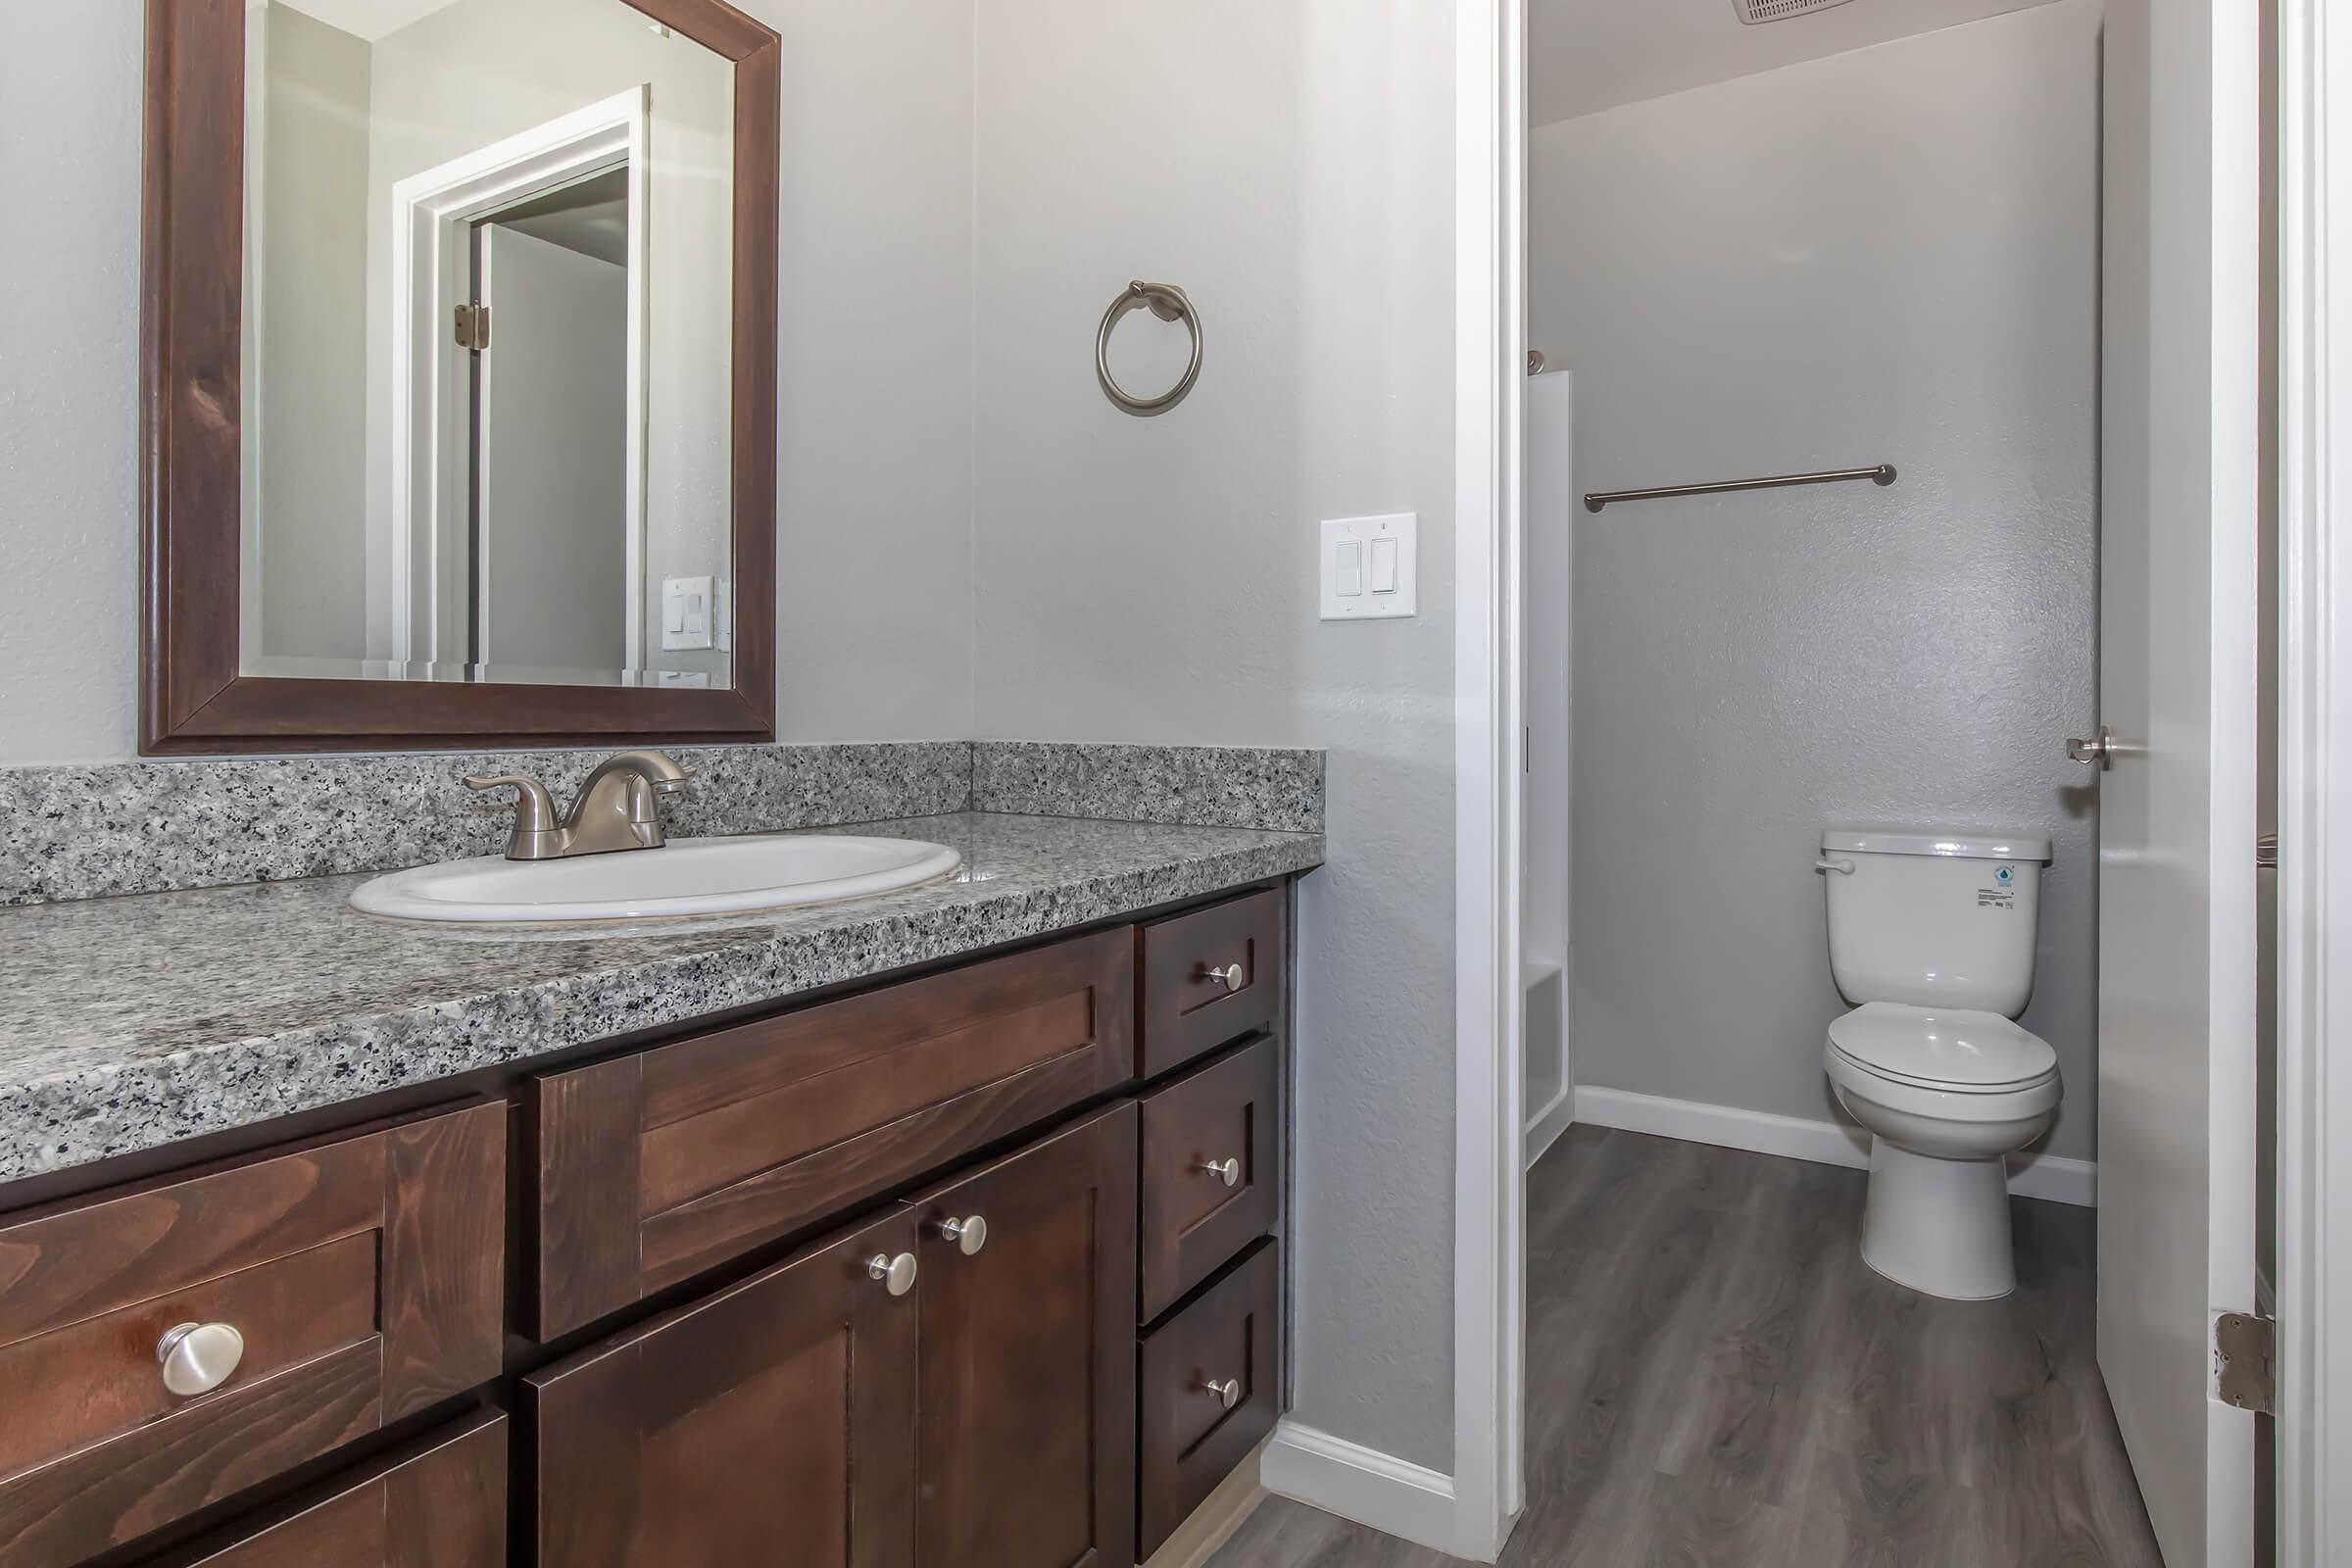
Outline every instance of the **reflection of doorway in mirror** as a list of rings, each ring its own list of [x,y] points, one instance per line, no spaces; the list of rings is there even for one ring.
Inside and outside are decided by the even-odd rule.
[[[626,169],[617,169],[476,222],[471,544],[471,665],[623,670],[639,667],[629,634],[640,622],[624,563],[643,557],[630,538],[624,499],[627,367]]]
[[[382,588],[397,662],[470,667],[476,678],[528,678],[528,669],[593,670],[631,679],[643,666],[646,399],[648,89],[640,86],[400,181],[395,186],[391,506]],[[590,483],[607,488],[584,508]]]

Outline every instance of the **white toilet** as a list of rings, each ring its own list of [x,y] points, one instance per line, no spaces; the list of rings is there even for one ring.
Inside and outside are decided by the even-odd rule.
[[[1953,1299],[2006,1297],[2015,1287],[2004,1157],[2045,1133],[2062,1095],[2055,1055],[2048,1044],[2012,1022],[2030,998],[2035,958],[2040,867],[2050,859],[2049,838],[2043,834],[1864,829],[1825,831],[1818,867],[1827,885],[1830,953],[1835,983],[1855,1008],[1830,1024],[1824,1061],[1839,1102],[1874,1136],[1861,1254],[1874,1271],[1915,1290]]]

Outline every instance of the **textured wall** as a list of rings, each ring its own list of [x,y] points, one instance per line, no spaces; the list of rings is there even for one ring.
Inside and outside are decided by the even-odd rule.
[[[1176,7],[1137,0],[994,0],[980,12],[976,438],[979,729],[984,736],[1327,746],[1330,862],[1301,887],[1296,1250],[1298,1415],[1340,1436],[1444,1470],[1451,1452],[1451,15],[1418,0],[1211,0]],[[1117,413],[1094,383],[1091,342],[1100,314],[1128,279],[1178,282],[1203,313],[1207,358],[1190,400],[1156,419]],[[1338,626],[1316,620],[1316,519],[1407,510],[1420,512],[1421,618]],[[1117,369],[1140,386],[1163,384],[1181,335],[1134,314],[1120,327]]]
[[[2087,1158],[2094,1119],[2094,829],[2084,777],[2062,744],[2093,720],[2098,159],[2098,10],[2087,0],[2067,2],[1544,127],[1532,149],[1535,341],[1577,373],[1577,487],[1589,490],[1893,462],[1901,481],[1626,506],[1575,517],[1575,1019],[1579,1082],[1811,1118],[1834,1113],[1820,1062],[1824,1024],[1842,1007],[1828,971],[1823,891],[1811,864],[1824,824],[1868,822],[2041,827],[2054,832],[2034,1001],[2023,1021],[2056,1047],[2068,1095],[2051,1150]]]
[[[136,614],[135,454],[138,347],[142,7],[109,4],[24,7],[11,16],[11,44],[0,52],[0,210],[39,217],[36,224],[16,223],[0,253],[0,761],[115,760],[134,747]]]

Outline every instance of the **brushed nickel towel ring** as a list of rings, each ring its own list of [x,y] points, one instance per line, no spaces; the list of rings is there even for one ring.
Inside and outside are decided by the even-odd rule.
[[[1183,289],[1174,285],[1134,281],[1108,307],[1099,327],[1097,350],[1098,378],[1103,390],[1117,407],[1137,416],[1151,416],[1171,408],[1188,394],[1197,379],[1202,361],[1202,331],[1196,310]],[[1127,311],[1146,306],[1163,321],[1184,321],[1191,335],[1190,361],[1180,379],[1168,391],[1152,397],[1136,397],[1120,387],[1110,371],[1107,356],[1110,334]]]

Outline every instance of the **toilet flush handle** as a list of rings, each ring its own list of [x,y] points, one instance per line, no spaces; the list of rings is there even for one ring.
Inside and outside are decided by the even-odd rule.
[[[1855,862],[1849,859],[1837,858],[1825,856],[1816,859],[1815,870],[1822,872],[1831,872],[1851,875],[1856,869]]]

